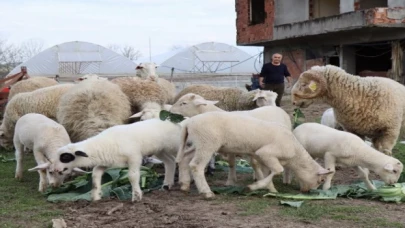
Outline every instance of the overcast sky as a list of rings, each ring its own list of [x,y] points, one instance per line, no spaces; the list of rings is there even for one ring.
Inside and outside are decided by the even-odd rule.
[[[235,7],[235,0],[80,0],[4,0],[0,0],[0,38],[13,43],[20,43],[28,39],[39,39],[44,42],[45,48],[65,42],[77,40],[91,42],[105,46],[113,43],[123,45],[128,44],[134,46],[141,51],[144,57],[149,56],[149,36],[152,43],[152,56],[167,52],[174,45],[187,46],[210,41],[221,42],[236,46]],[[262,48],[258,47],[245,49],[241,48],[251,54],[259,53]]]

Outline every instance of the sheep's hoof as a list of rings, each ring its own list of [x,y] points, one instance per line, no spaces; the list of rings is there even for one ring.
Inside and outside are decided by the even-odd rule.
[[[23,180],[22,179],[22,175],[17,174],[16,176],[15,174],[15,179],[17,179],[19,181]]]
[[[189,192],[190,190],[190,186],[188,185],[181,185],[180,190],[185,192]]]
[[[169,191],[170,189],[169,185],[164,185],[163,184],[162,189],[165,190]]]
[[[212,192],[207,192],[209,193],[204,193],[204,198],[208,200],[213,199],[215,198],[215,194]]]
[[[140,193],[136,193],[136,192],[133,194],[132,201],[134,203],[138,202],[142,200],[142,194]]]

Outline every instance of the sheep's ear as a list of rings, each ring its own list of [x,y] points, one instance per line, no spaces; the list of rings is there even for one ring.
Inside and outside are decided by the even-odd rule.
[[[37,166],[33,168],[29,169],[27,170],[31,172],[34,171],[43,170],[47,169],[50,165],[50,163],[48,162],[46,163],[44,163]]]
[[[88,157],[88,156],[85,152],[81,151],[76,151],[75,154],[77,156]]]
[[[194,104],[198,106],[201,105],[206,105],[210,104],[214,105],[219,102],[217,101],[213,101],[200,99],[196,99],[195,101],[194,99]]]
[[[73,171],[77,173],[88,173],[88,172],[81,169],[77,167],[73,168]]]
[[[138,66],[137,65],[136,70],[140,69],[144,69],[143,68],[142,66]]]
[[[395,170],[394,169],[393,165],[389,163],[384,166],[384,170],[391,171]]]
[[[136,118],[140,117],[145,113],[142,111],[137,113],[136,113],[133,115],[128,118]]]
[[[308,86],[309,89],[313,92],[315,92],[317,90],[318,86],[316,82],[311,80]]]
[[[317,174],[320,175],[324,175],[329,174],[334,172],[323,168],[321,168],[319,169]]]
[[[74,160],[75,160],[75,156],[70,153],[62,153],[60,156],[59,160],[63,163],[68,163]]]

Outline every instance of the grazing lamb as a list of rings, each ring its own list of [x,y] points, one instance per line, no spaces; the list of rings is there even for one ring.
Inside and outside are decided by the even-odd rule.
[[[325,169],[314,160],[310,156],[296,139],[290,130],[283,125],[273,122],[272,123],[251,117],[229,112],[208,112],[187,119],[182,128],[181,135],[181,142],[179,151],[176,160],[179,164],[179,181],[181,184],[181,190],[188,191],[190,187],[190,178],[189,167],[199,192],[204,194],[205,198],[212,198],[214,195],[207,183],[204,174],[204,169],[212,156],[215,152],[253,155],[259,162],[270,169],[271,173],[266,177],[248,186],[250,190],[254,190],[267,187],[271,192],[277,192],[272,181],[274,176],[280,174],[284,171],[284,166],[294,172],[300,184],[301,191],[308,191],[316,188],[323,183],[325,176],[331,172]]]
[[[335,172],[335,165],[338,164],[348,167],[357,167],[360,175],[363,179],[367,187],[371,190],[376,189],[375,187],[368,178],[369,170],[374,172],[381,177],[386,184],[393,184],[397,182],[403,169],[403,164],[397,159],[382,153],[370,147],[360,138],[352,133],[341,131],[316,123],[305,123],[300,125],[293,130],[293,133],[297,139],[309,153],[313,158],[324,158],[325,165],[324,167],[329,170]],[[333,175],[333,173],[327,177],[323,187],[324,190],[328,190],[331,186]]]
[[[12,143],[14,132],[14,128],[17,121],[20,117],[26,114],[31,113],[37,113],[42,114],[52,119],[56,119],[57,111],[59,102],[62,96],[75,86],[74,84],[61,84],[38,89],[31,92],[20,93],[14,96],[8,103],[5,109],[3,120],[0,127],[0,145],[7,148],[12,147]]]
[[[140,121],[142,121],[150,119],[159,118],[161,110],[171,111],[170,110],[172,106],[172,105],[165,104],[164,106],[154,103],[150,103],[148,102],[141,106],[141,111],[132,115],[130,118],[140,118]]]
[[[405,87],[399,83],[391,79],[379,77],[360,77],[346,73],[343,69],[330,65],[325,66],[315,66],[301,74],[291,91],[293,104],[304,108],[309,106],[314,100],[319,99],[332,106],[337,122],[341,125],[344,130],[355,134],[362,138],[369,137],[372,141],[374,148],[388,155],[392,155],[392,150],[399,135],[401,126],[405,121],[403,117],[405,106]]]
[[[85,75],[84,75],[76,79],[75,82],[78,83],[83,81],[96,80],[108,80],[108,78],[99,76],[96,74],[87,74]]]
[[[90,80],[81,82],[61,97],[58,109],[57,116],[58,122],[64,126],[69,134],[72,142],[78,142],[95,135],[108,128],[113,126],[127,123],[128,119],[131,114],[130,103],[126,95],[121,90],[119,86],[107,80]]]
[[[161,106],[165,104],[168,99],[165,92],[162,87],[161,87],[155,82],[148,79],[144,80],[137,77],[119,77],[110,81],[119,86],[121,90],[128,98],[130,102],[131,106],[131,113],[137,113],[142,111],[142,106],[146,103],[154,103]]]
[[[213,100],[218,101],[217,106],[222,109],[227,111],[246,110],[250,110],[260,106],[270,105],[268,104],[263,104],[263,100],[254,100],[255,96],[259,90],[254,90],[247,92],[241,89],[237,88],[221,87],[217,87],[209,85],[190,85],[179,92],[174,99],[176,103],[183,95],[190,93],[198,94],[208,100]]]
[[[56,85],[59,83],[53,79],[45,77],[31,77],[31,78],[24,80],[18,82],[11,86],[10,91],[8,96],[8,100],[11,100],[16,94],[24,92],[29,92],[33,91],[37,89],[51,86]]]
[[[32,150],[38,166],[28,170],[31,171],[38,171],[40,177],[39,188],[39,192],[44,192],[49,184],[53,187],[59,187],[63,182],[66,176],[70,174],[73,170],[67,168],[58,172],[55,171],[54,162],[59,160],[59,156],[57,154],[57,149],[70,143],[70,138],[63,126],[41,114],[29,113],[19,118],[15,127],[14,142],[16,161],[16,170],[15,179],[22,179],[23,175],[23,166],[22,162],[24,149],[28,148]],[[84,172],[84,171],[78,168],[74,168],[73,171]]]
[[[186,117],[192,117],[202,113],[210,112],[215,111],[219,111],[226,112],[214,105],[219,101],[212,101],[206,100],[201,96],[196,94],[190,93],[183,96],[174,104],[170,110],[171,113],[180,114]],[[251,110],[247,111],[232,111],[235,113],[251,116],[262,120],[269,121],[274,121],[285,125],[288,129],[292,129],[291,120],[289,116],[282,108],[275,106],[276,93],[272,92],[269,94],[275,96],[265,96],[270,91],[261,91],[257,93],[255,98],[264,97],[269,97],[268,101],[272,101],[274,106],[265,106]],[[229,164],[229,170],[228,179],[225,185],[234,185],[236,181],[235,156],[233,154],[229,154],[228,158],[223,157],[228,160]],[[251,158],[251,163],[254,170],[254,179],[256,179],[256,175],[259,180],[263,178],[262,173],[258,170],[260,166],[255,160]],[[212,161],[215,162],[215,156]]]
[[[129,179],[132,186],[132,201],[140,201],[142,198],[142,192],[139,185],[140,179],[140,168],[143,156],[149,156],[154,155],[164,163],[165,171],[164,186],[170,189],[174,183],[175,167],[176,169],[175,157],[180,144],[180,136],[181,125],[168,121],[164,121],[157,119],[142,121],[131,124],[115,126],[107,129],[97,135],[77,143],[65,145],[58,150],[60,161],[57,166],[59,171],[66,168],[81,167],[94,167],[92,177],[93,180],[92,199],[94,201],[101,199],[101,178],[106,168],[119,168],[128,167],[129,171]]]

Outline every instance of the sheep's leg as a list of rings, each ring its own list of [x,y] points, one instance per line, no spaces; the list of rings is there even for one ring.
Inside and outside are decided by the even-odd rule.
[[[328,175],[327,176],[323,185],[323,190],[328,190],[331,186],[331,182],[335,173],[335,171],[336,159],[332,153],[328,152],[326,152],[324,156],[325,167],[328,171],[329,170],[334,172]]]
[[[38,170],[39,175],[40,179],[39,184],[39,192],[43,192],[47,189],[48,183],[46,174],[46,170]]]
[[[190,152],[190,153],[185,154],[182,159],[178,164],[178,170],[179,182],[181,186],[180,189],[183,191],[189,191],[190,187],[191,177],[190,169],[189,168],[189,164],[192,159],[194,155],[194,152]]]
[[[199,192],[199,193],[203,193],[205,198],[207,199],[212,198],[216,195],[212,192],[207,182],[204,174],[204,170],[205,166],[209,161],[213,153],[207,148],[209,150],[201,150],[196,153],[195,154],[189,165],[197,188]]]
[[[23,164],[22,160],[23,160],[24,149],[24,145],[20,143],[16,142],[14,142],[15,147],[16,167],[16,171],[15,178],[19,180],[21,180],[23,176]]]
[[[375,138],[372,139],[373,145],[373,147],[377,149],[378,151],[382,152],[387,155],[392,156],[392,150],[395,144],[400,132],[400,129],[394,129],[396,130],[391,130],[384,132],[384,134],[382,136]]]
[[[285,168],[283,174],[283,183],[286,184],[291,184],[292,176],[291,170],[289,168]]]
[[[213,155],[210,160],[207,166],[206,175],[210,175],[210,176],[214,175],[213,171],[215,170],[215,155]]]
[[[250,162],[252,167],[254,171],[253,176],[253,178],[256,182],[256,180],[260,180],[264,178],[264,174],[263,173],[261,164],[255,159],[254,158],[253,156],[250,156]]]
[[[281,174],[284,170],[283,166],[280,163],[277,157],[278,153],[282,153],[282,150],[278,150],[272,145],[268,145],[263,147],[254,153],[259,157],[259,158],[264,165],[268,167],[271,171],[270,175],[269,175],[265,178],[254,183],[248,186],[249,190],[255,190],[263,188],[267,186],[270,192],[277,192],[277,191],[274,186],[274,184],[272,180],[275,175]]]
[[[101,179],[106,167],[102,166],[96,166],[93,168],[92,175],[92,183],[93,185],[91,193],[92,200],[95,201],[100,200],[102,196],[101,185]]]
[[[359,166],[357,166],[358,172],[361,178],[363,178],[364,181],[366,185],[369,190],[375,190],[376,188],[371,182],[369,179],[369,170],[367,168],[363,168]]]
[[[229,166],[228,177],[226,184],[227,186],[231,186],[235,185],[236,181],[236,163],[235,154],[228,154],[228,162]]]
[[[165,170],[165,175],[162,188],[168,190],[173,186],[174,182],[174,178],[175,174],[176,166],[175,158],[171,155],[167,154],[164,152],[154,155],[163,162]]]
[[[134,159],[129,162],[128,173],[128,178],[131,184],[132,188],[132,202],[139,201],[142,199],[142,191],[140,187],[140,168],[142,164],[142,157],[139,157],[139,159]]]

